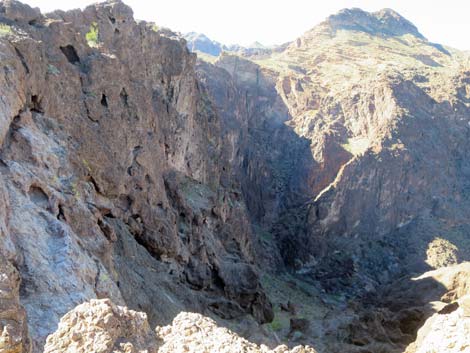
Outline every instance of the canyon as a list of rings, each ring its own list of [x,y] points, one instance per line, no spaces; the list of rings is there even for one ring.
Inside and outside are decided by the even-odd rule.
[[[134,18],[131,8],[120,1],[109,0],[78,10],[45,13],[15,0],[2,0],[0,6],[0,353],[79,352],[362,352],[462,352],[470,349],[470,220],[470,54],[428,41],[413,24],[391,9],[370,13],[357,9],[343,9],[292,42],[273,48],[226,47],[197,35],[185,36]]]

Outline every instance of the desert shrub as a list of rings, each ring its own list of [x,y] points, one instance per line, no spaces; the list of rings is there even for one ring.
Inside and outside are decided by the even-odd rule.
[[[89,46],[91,47],[95,47],[98,45],[99,31],[98,26],[96,22],[93,22],[90,26],[90,28],[88,32],[86,33],[85,37]]]
[[[8,26],[10,25],[0,23],[0,36],[3,36],[14,33],[13,32],[11,26]]]
[[[268,324],[270,329],[273,331],[281,331],[283,327],[283,326],[282,322],[278,316],[276,316],[272,322]]]

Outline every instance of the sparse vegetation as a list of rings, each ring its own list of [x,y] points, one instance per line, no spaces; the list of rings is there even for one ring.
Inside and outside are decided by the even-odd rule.
[[[273,234],[271,232],[267,231],[261,227],[257,225],[253,225],[253,229],[256,234],[257,234],[259,238],[269,244],[270,242],[271,244],[274,240]]]
[[[458,259],[457,255],[458,251],[458,248],[448,240],[440,237],[436,237],[433,241],[428,244],[428,248],[426,252],[427,257],[426,261],[430,266],[434,268],[438,268],[458,264]]]
[[[48,64],[47,71],[48,74],[57,75],[59,75],[60,74],[60,70],[58,68],[51,64]]]
[[[283,327],[283,324],[279,316],[277,314],[274,319],[268,326],[272,331],[281,331]]]
[[[294,276],[288,275],[275,276],[268,274],[264,274],[261,279],[261,283],[269,298],[274,305],[274,318],[272,322],[266,325],[267,329],[276,333],[280,337],[284,337],[289,333],[290,327],[290,320],[292,317],[301,318],[305,318],[312,321],[319,320],[323,318],[327,309],[325,305],[320,298],[321,296],[318,288],[309,283],[305,282]],[[281,304],[286,304],[289,302],[297,304],[297,313],[294,315],[280,308]]]
[[[99,42],[99,33],[98,24],[95,22],[93,22],[90,26],[90,28],[88,32],[86,33],[85,37],[89,46],[92,47],[97,47]]]
[[[4,24],[0,23],[0,36],[3,36],[8,35],[13,33],[12,27],[6,24]]]
[[[89,163],[86,159],[82,159],[82,162],[85,167],[87,170],[87,171],[91,173],[92,171],[91,167]]]
[[[73,196],[78,200],[80,197],[80,193],[78,189],[78,185],[77,182],[73,182],[71,185],[71,188]]]
[[[198,58],[206,62],[213,64],[215,64],[217,60],[217,58],[218,57],[214,56],[198,51],[196,51]]]

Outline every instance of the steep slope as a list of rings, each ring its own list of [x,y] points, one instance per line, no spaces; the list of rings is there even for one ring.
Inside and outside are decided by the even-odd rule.
[[[393,298],[384,300],[389,285],[404,276],[408,285],[413,274],[469,260],[470,251],[468,214],[469,206],[468,162],[470,125],[469,64],[466,54],[428,42],[411,23],[390,9],[371,14],[357,9],[341,11],[293,42],[285,51],[261,58],[252,56],[253,61],[277,74],[276,88],[288,108],[292,118],[286,123],[301,137],[309,139],[314,168],[304,183],[311,186],[310,201],[299,207],[289,208],[272,228],[286,264],[307,280],[319,281],[326,292],[345,296],[345,302],[382,308],[393,312],[379,319],[387,324],[367,328],[375,334],[372,340],[356,340],[354,330],[342,340],[361,346],[373,345],[379,339],[377,332],[384,331],[384,351],[399,351],[412,340],[418,327],[432,311],[420,310],[406,328],[401,328],[396,315],[404,315],[421,300],[414,296],[393,308]],[[340,351],[345,348],[331,346],[328,351]],[[439,301],[441,293],[426,300]],[[367,319],[367,314],[354,324]]]
[[[56,12],[45,15],[15,1],[4,1],[0,6],[1,38],[1,67],[0,84],[2,88],[0,131],[1,215],[1,252],[19,271],[21,277],[20,300],[26,311],[34,352],[39,352],[46,338],[55,328],[61,316],[81,302],[95,298],[110,298],[119,304],[146,311],[152,325],[168,323],[183,309],[218,314],[225,318],[241,317],[247,312],[261,322],[270,321],[271,309],[259,283],[252,248],[249,221],[240,192],[228,185],[225,189],[220,182],[226,159],[222,152],[220,122],[198,84],[194,70],[195,56],[187,51],[185,43],[168,31],[155,32],[151,24],[134,22],[130,8],[116,0],[88,7],[83,11]]]
[[[425,40],[411,24],[389,9],[371,15],[357,10],[346,10],[332,17],[300,38],[283,52],[257,62],[278,71],[277,87],[293,118],[288,123],[298,135],[310,139],[313,158],[320,168],[313,174],[314,198],[309,206],[309,238],[314,238],[328,245],[325,249],[308,249],[316,257],[329,256],[338,249],[367,273],[367,264],[361,260],[372,261],[369,276],[379,268],[389,275],[393,268],[404,263],[397,258],[408,260],[413,252],[418,254],[422,264],[406,262],[407,271],[425,269],[423,248],[439,235],[453,243],[465,254],[469,246],[456,234],[468,227],[463,210],[468,210],[468,164],[465,157],[468,151],[469,116],[468,99],[468,62],[463,54],[455,51],[450,52]],[[367,251],[368,243],[373,240],[377,251]],[[423,222],[428,229],[421,229],[417,235],[417,226]]]

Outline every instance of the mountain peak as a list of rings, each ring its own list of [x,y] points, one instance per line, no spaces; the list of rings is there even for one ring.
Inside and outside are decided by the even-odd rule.
[[[415,25],[394,10],[386,8],[376,12],[368,12],[358,8],[351,8],[341,10],[336,14],[329,16],[323,24],[329,26],[334,32],[341,29],[348,30],[360,31],[376,35],[399,36],[406,34],[411,34],[419,38],[424,39],[424,37],[418,30]]]

